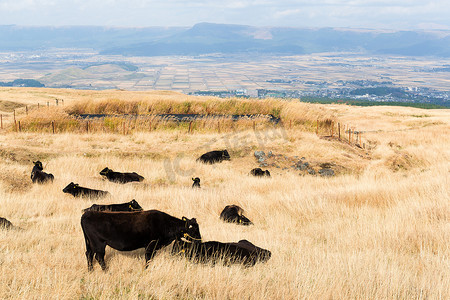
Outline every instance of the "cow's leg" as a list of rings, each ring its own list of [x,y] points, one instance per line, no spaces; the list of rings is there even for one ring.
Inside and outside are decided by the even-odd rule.
[[[96,260],[98,261],[103,271],[107,270],[106,269],[106,264],[104,260],[105,253],[104,251],[102,252],[96,252],[95,255]]]
[[[87,247],[86,254],[87,261],[88,267],[88,271],[92,271],[93,269],[93,261],[94,253],[88,244],[86,242],[86,249]]]
[[[104,259],[105,255],[105,251],[106,245],[105,243],[99,243],[95,245],[92,245],[93,252],[95,253],[95,257],[104,272],[106,269],[106,264]]]
[[[152,259],[154,256],[156,251],[169,244],[174,239],[170,239],[166,240],[152,240],[147,246],[145,252],[146,265],[145,268],[149,267],[148,266],[148,261]]]
[[[145,257],[146,263],[145,268],[149,267],[148,266],[148,261],[153,258],[154,255],[157,249],[158,244],[158,240],[152,240],[147,246],[145,250]]]
[[[90,242],[85,233],[84,232],[84,227],[83,229],[83,233],[85,238],[86,250],[85,254],[86,254],[87,261],[88,267],[88,271],[92,271],[93,269],[93,261],[94,253],[91,247]]]

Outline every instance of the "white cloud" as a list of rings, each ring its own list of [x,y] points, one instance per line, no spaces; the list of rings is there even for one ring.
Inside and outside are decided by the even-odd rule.
[[[417,28],[425,26],[419,24],[438,24],[432,26],[446,28],[450,26],[450,6],[447,0],[321,0],[314,1],[308,0],[194,0],[188,1],[182,0],[32,0],[0,0],[0,24],[37,25],[98,25],[121,26],[170,26],[177,25],[190,26],[196,23],[203,22],[229,23],[265,26],[326,27],[380,27],[389,28],[395,26],[405,28]]]

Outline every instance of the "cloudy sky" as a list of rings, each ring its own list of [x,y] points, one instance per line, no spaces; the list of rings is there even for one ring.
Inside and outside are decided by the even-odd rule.
[[[161,1],[149,0],[0,0],[0,25],[50,25],[54,26],[71,25],[97,25],[127,27],[166,26],[191,26],[200,22],[206,22],[263,26],[320,27],[384,28],[389,29],[450,29],[450,0],[296,0],[165,0]]]

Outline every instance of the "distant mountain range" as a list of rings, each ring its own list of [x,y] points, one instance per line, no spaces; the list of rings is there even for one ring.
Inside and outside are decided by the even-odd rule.
[[[408,31],[330,28],[315,28],[260,27],[206,23],[199,23],[190,28],[184,27],[165,27],[127,28],[79,26],[53,27],[26,27],[11,25],[0,26],[0,51],[10,51],[33,50],[53,48],[91,48],[102,54],[108,54],[134,56],[189,55],[200,55],[214,53],[223,53],[272,54],[289,55],[328,52],[363,52],[373,54],[386,54],[412,56],[427,56],[450,57],[450,31]]]

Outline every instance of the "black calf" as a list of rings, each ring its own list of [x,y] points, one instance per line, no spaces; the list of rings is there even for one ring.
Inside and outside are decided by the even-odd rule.
[[[200,188],[200,178],[198,177],[194,178],[191,179],[194,181],[192,187],[193,188]]]
[[[267,250],[258,247],[246,240],[241,240],[237,243],[223,243],[215,241],[210,241],[202,243],[180,241],[182,240],[175,240],[172,250],[172,254],[177,255],[183,255],[187,258],[195,262],[206,263],[210,262],[214,264],[220,261],[227,265],[234,263],[242,264],[248,267],[255,265],[258,261],[265,262],[271,257],[271,252]]]
[[[204,154],[200,156],[197,160],[203,163],[209,164],[213,164],[218,162],[222,162],[224,160],[230,160],[230,156],[227,150],[218,150],[214,151],[211,151]]]
[[[129,173],[114,172],[114,171],[106,167],[100,173],[100,175],[105,176],[109,181],[118,183],[122,183],[122,184],[135,181],[140,182],[144,180],[144,177],[140,175],[135,172]]]
[[[77,184],[74,184],[72,181],[70,184],[66,186],[63,190],[64,193],[68,193],[73,195],[75,197],[90,197],[95,198],[104,197],[111,194],[108,193],[110,192],[105,191],[92,189],[83,187],[81,187]]]
[[[264,172],[261,168],[255,168],[250,171],[250,174],[254,176],[261,177],[265,176],[269,177],[271,176],[269,170],[265,170]]]
[[[220,219],[224,220],[226,222],[235,223],[241,225],[251,225],[253,224],[248,218],[243,215],[243,209],[236,205],[227,205],[223,210],[220,215]]]
[[[43,184],[44,183],[49,182],[53,182],[54,178],[54,176],[52,174],[46,173],[42,171],[43,169],[42,163],[39,161],[33,162],[34,164],[34,166],[31,172],[31,179],[33,183]]]

